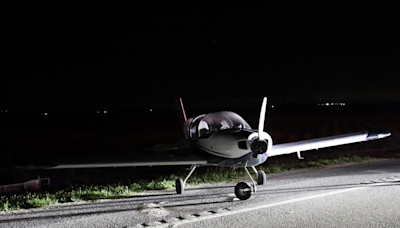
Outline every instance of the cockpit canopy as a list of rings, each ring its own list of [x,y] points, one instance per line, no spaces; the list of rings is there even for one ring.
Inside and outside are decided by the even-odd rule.
[[[220,112],[210,113],[205,115],[201,115],[197,117],[191,122],[190,127],[190,132],[189,136],[191,139],[202,138],[206,138],[212,134],[218,131],[232,129],[251,129],[250,125],[240,116],[234,112],[230,112],[226,111],[227,112]]]

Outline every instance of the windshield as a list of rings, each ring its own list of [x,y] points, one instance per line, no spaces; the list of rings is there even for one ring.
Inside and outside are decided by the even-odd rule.
[[[203,138],[207,137],[212,133],[222,130],[233,129],[252,129],[249,125],[242,117],[237,114],[233,112],[217,112],[215,113],[210,113],[206,115],[203,117],[198,125],[198,130],[199,138]]]

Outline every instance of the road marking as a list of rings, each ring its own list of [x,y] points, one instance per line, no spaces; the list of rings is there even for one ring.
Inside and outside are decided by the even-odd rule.
[[[193,214],[188,215],[184,217],[171,218],[167,220],[163,220],[155,222],[145,223],[139,224],[135,227],[160,227],[158,228],[167,227],[176,227],[180,225],[211,219],[226,216],[263,209],[271,207],[303,201],[333,195],[354,191],[367,188],[373,186],[384,186],[397,185],[396,181],[391,181],[384,183],[380,182],[376,183],[372,182],[365,186],[361,187],[357,187],[344,189],[315,195],[288,200],[283,201],[264,205],[260,205],[252,208],[247,208],[235,210],[229,210],[228,208],[220,209],[213,211],[204,211],[199,213]]]
[[[378,179],[376,179],[372,181],[361,182],[361,184],[366,184],[381,183],[385,183],[400,182],[400,178],[396,176],[391,177]]]
[[[196,217],[179,221],[176,222],[172,224],[163,224],[155,227],[163,228],[164,227],[169,227],[173,226],[173,227],[189,223],[211,219],[226,216],[257,210],[263,209],[271,207],[283,205],[302,201],[318,198],[349,192],[367,188],[368,187],[354,187],[356,188],[351,188],[325,193],[309,196],[278,202],[269,204],[261,205],[254,207],[250,208],[246,208],[235,210],[218,213],[205,216]]]

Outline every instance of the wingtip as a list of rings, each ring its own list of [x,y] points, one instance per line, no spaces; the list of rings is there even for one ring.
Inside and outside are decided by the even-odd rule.
[[[368,136],[367,134],[367,140],[381,139],[384,138],[389,137],[391,134],[391,132],[387,131],[373,131],[371,132],[367,132]]]
[[[387,131],[383,132],[382,132],[378,134],[378,138],[385,138],[391,136],[391,132]]]

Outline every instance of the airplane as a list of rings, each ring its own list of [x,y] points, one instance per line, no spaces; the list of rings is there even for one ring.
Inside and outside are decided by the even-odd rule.
[[[257,185],[266,185],[266,173],[262,170],[257,170],[255,167],[265,162],[270,157],[287,154],[297,153],[298,159],[303,159],[300,152],[311,150],[359,142],[367,141],[389,137],[391,133],[387,131],[381,132],[370,132],[366,131],[312,139],[274,145],[272,138],[264,129],[267,101],[267,97],[263,98],[257,129],[252,129],[248,123],[240,116],[234,112],[226,111],[203,114],[196,117],[187,119],[182,100],[181,98],[177,101],[181,119],[180,123],[182,127],[184,139],[184,144],[171,144],[157,145],[147,150],[150,151],[167,151],[188,150],[191,152],[182,157],[165,157],[159,161],[154,158],[145,160],[132,157],[117,160],[110,158],[96,161],[92,159],[88,161],[79,160],[78,162],[64,160],[61,162],[57,162],[37,164],[27,164],[18,168],[49,169],[88,168],[112,167],[145,166],[186,165],[191,165],[190,171],[184,180],[180,179],[176,180],[175,186],[177,194],[183,194],[185,189],[185,185],[192,174],[197,167],[206,166],[231,167],[236,168],[240,167],[244,168],[251,180],[251,184],[244,182],[238,183],[235,187],[235,194],[238,199],[243,200],[249,199],[252,193],[257,191]],[[254,172],[257,180],[255,180],[247,168],[251,168]]]

